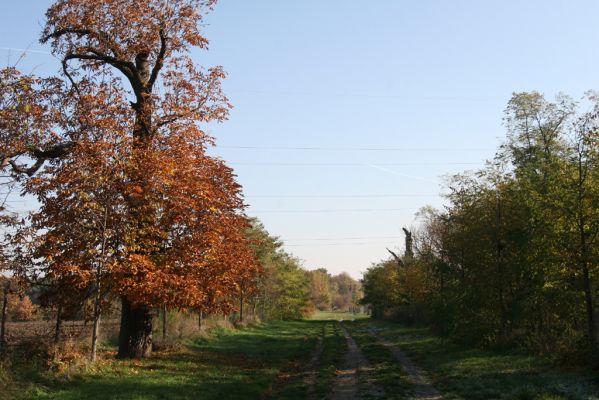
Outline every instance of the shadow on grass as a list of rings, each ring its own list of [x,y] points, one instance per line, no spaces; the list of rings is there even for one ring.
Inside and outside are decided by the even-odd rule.
[[[218,337],[198,338],[187,341],[185,351],[173,353],[157,353],[149,360],[111,360],[62,382],[56,379],[44,379],[41,375],[36,384],[23,391],[18,399],[54,399],[58,400],[87,399],[151,400],[158,399],[260,399],[286,367],[314,347],[323,322],[319,321],[293,321],[268,324],[241,330],[221,332]]]
[[[405,327],[395,324],[376,322],[376,327],[380,329],[380,333],[408,354],[414,362],[430,372],[438,389],[442,391],[445,399],[486,399],[552,400],[599,399],[599,373],[583,368],[576,369],[559,367],[542,358],[515,352],[498,352],[469,348],[430,334],[426,328]]]

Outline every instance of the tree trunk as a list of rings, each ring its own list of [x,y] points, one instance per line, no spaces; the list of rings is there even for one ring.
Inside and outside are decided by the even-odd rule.
[[[594,367],[598,361],[596,331],[594,309],[594,304],[589,268],[589,246],[586,226],[588,226],[588,222],[585,216],[585,204],[584,200],[585,187],[584,187],[586,172],[583,168],[582,160],[579,157],[578,168],[578,194],[577,198],[578,218],[579,262],[581,271],[583,275],[583,288],[585,301],[587,325],[587,329],[590,351],[590,360]]]
[[[240,296],[240,322],[243,323],[244,321],[243,308],[244,300],[243,291],[241,291]]]
[[[167,308],[165,304],[162,308],[162,339],[164,340],[166,339],[167,331]]]
[[[57,311],[55,330],[54,342],[57,343],[60,341],[61,332],[62,320],[62,305],[59,305]]]
[[[123,296],[122,301],[121,320],[119,338],[119,347],[117,357],[122,358],[146,358],[151,356],[152,348],[152,313],[148,306],[133,304]]]
[[[597,362],[597,350],[596,335],[593,300],[588,267],[585,262],[582,269],[583,271],[583,288],[585,296],[585,302],[587,317],[587,326],[589,339],[589,343],[592,362]]]
[[[99,331],[100,319],[100,315],[98,311],[96,311],[94,317],[92,335],[92,339],[91,360],[93,362],[95,362],[97,357],[97,343]]]
[[[92,363],[96,361],[97,353],[97,344],[101,314],[100,310],[101,306],[100,301],[101,303],[101,295],[99,283],[99,279],[98,278],[94,302],[93,326],[92,333],[92,338],[91,359]]]
[[[3,302],[1,318],[0,329],[0,350],[4,349],[6,341],[6,316],[7,312],[8,300],[9,284],[7,284],[3,291]]]
[[[203,311],[200,310],[199,312],[198,321],[198,327],[201,332],[202,330],[203,326]]]
[[[108,209],[107,205],[104,209],[104,215],[102,227],[102,235],[101,256],[96,268],[96,280],[94,302],[93,327],[92,334],[92,338],[91,361],[95,363],[97,354],[97,343],[101,313],[101,301],[102,299],[101,284],[103,272],[103,268],[105,264],[105,257],[107,237],[106,233],[108,218]]]
[[[502,207],[501,200],[498,193],[497,197],[496,220],[495,246],[496,254],[496,265],[498,292],[498,296],[500,320],[500,327],[501,339],[503,343],[506,343],[508,339],[508,323],[507,308],[505,303],[504,284],[504,273],[503,256],[502,252],[503,248],[502,241]]]

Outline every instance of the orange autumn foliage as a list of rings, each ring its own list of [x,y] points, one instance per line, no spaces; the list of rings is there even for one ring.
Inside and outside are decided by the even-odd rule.
[[[35,175],[26,181],[26,192],[36,195],[41,205],[40,210],[32,215],[32,225],[38,232],[29,242],[33,260],[40,260],[31,270],[80,293],[91,287],[101,287],[103,299],[119,295],[135,306],[164,306],[226,313],[234,308],[233,299],[241,287],[250,287],[260,269],[244,235],[247,224],[241,190],[231,169],[221,160],[205,153],[214,141],[202,128],[201,124],[225,121],[230,105],[221,90],[221,81],[225,74],[220,67],[199,69],[187,54],[192,47],[206,48],[208,42],[200,32],[202,16],[216,1],[186,0],[60,0],[49,8],[41,41],[52,45],[53,53],[63,61],[62,79],[45,80],[21,75],[16,70],[5,70],[0,88],[0,99],[32,114],[30,123],[13,121],[17,111],[0,113],[0,135],[9,139],[0,151],[3,169],[10,164],[14,173]],[[34,164],[22,165],[14,162],[17,155],[28,155]]]

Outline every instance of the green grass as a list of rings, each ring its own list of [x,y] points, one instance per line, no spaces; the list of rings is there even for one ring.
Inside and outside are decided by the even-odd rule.
[[[582,400],[599,399],[599,373],[586,369],[574,369],[556,366],[538,357],[515,353],[499,353],[465,347],[430,334],[426,328],[403,327],[396,324],[371,321],[369,324],[379,330],[379,334],[389,339],[408,354],[412,360],[430,373],[437,387],[447,400],[458,399],[479,400],[504,399],[533,400]]]
[[[133,400],[184,399],[258,399],[268,395],[283,373],[315,345],[317,336],[321,330],[321,323],[312,321],[270,323],[242,330],[222,330],[212,337],[189,340],[184,351],[173,353],[155,353],[151,359],[138,361],[109,359],[71,377],[51,377],[47,374],[40,374],[31,382],[22,382],[21,389],[16,399],[50,399],[54,400],[89,399]]]
[[[360,313],[355,313],[340,311],[316,311],[311,317],[312,320],[329,321],[349,321],[369,318],[368,314]]]
[[[369,329],[373,329],[410,355],[414,362],[427,371],[446,400],[470,399],[475,400],[556,400],[599,399],[599,373],[588,370],[558,367],[540,358],[516,353],[497,353],[464,347],[430,334],[425,328],[417,328],[360,318],[352,322],[354,315],[346,313],[318,313],[313,320],[268,323],[239,330],[218,329],[210,336],[186,340],[181,351],[156,352],[150,360],[114,360],[114,347],[107,346],[102,354],[103,360],[88,368],[68,368],[60,373],[48,371],[39,359],[31,355],[31,349],[23,348],[11,358],[0,362],[0,399],[30,399],[68,400],[81,399],[119,400],[198,399],[278,399],[297,400],[306,398],[308,388],[306,384],[307,365],[318,342],[317,337],[322,336],[323,351],[311,371],[316,375],[313,394],[316,399],[326,398],[334,384],[337,369],[342,365],[347,346],[337,321],[341,319],[374,369],[359,377],[361,394],[369,397],[369,387],[381,387],[385,392],[385,398],[409,398],[410,386],[404,382],[404,373],[387,348],[380,344]]]
[[[347,350],[347,343],[345,338],[339,328],[337,323],[330,323],[325,325],[324,334],[324,347],[318,364],[314,390],[315,397],[320,399],[325,398],[331,389],[336,375],[336,370],[343,362],[344,355]]]
[[[400,364],[396,360],[389,350],[375,337],[369,331],[369,327],[372,321],[364,320],[344,324],[355,341],[363,355],[367,358],[373,370],[365,376],[359,377],[362,384],[363,398],[369,398],[368,387],[364,385],[365,381],[372,385],[382,388],[385,393],[385,399],[405,399],[410,392],[411,386],[405,380],[406,375]]]

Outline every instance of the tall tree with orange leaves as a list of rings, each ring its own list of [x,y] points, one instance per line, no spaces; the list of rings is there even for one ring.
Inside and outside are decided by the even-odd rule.
[[[0,150],[1,164],[21,176],[31,176],[25,187],[39,198],[41,209],[31,218],[40,235],[32,243],[34,259],[42,263],[34,268],[58,279],[67,276],[72,285],[80,285],[99,298],[98,304],[111,295],[123,299],[118,356],[137,358],[151,355],[153,306],[215,311],[232,309],[239,287],[260,271],[243,233],[247,225],[241,191],[231,169],[205,152],[214,142],[202,129],[200,123],[224,121],[231,106],[221,90],[222,68],[197,68],[188,54],[192,47],[206,48],[208,43],[199,30],[202,17],[216,2],[212,0],[59,0],[49,8],[41,42],[52,44],[53,54],[62,60],[62,78],[41,79],[22,75],[13,69],[2,72],[6,77],[0,85],[0,97],[10,106],[0,114],[0,135],[6,145]]]

